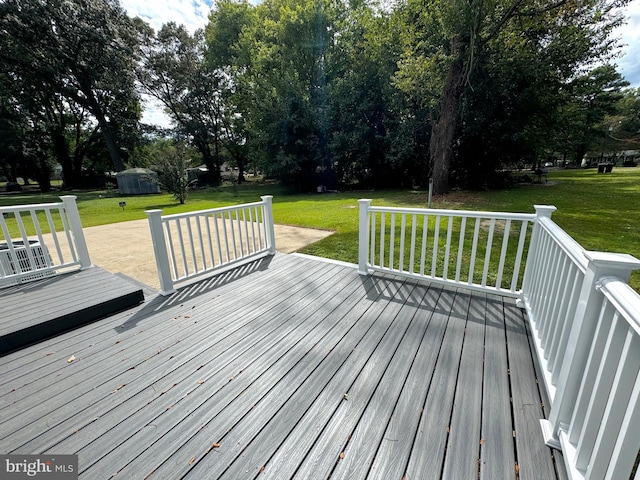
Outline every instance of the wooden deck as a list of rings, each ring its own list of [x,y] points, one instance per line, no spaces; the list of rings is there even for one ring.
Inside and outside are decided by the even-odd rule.
[[[68,273],[0,289],[0,301],[2,305],[2,318],[0,322],[0,356],[31,344],[97,320],[139,304],[144,300],[143,289],[132,282],[97,267],[93,267],[86,270]]]
[[[383,276],[360,277],[353,268],[291,255],[277,255],[184,288],[170,298],[157,297],[140,306],[0,358],[0,453],[79,454],[80,478],[287,479],[545,479],[566,478],[561,456],[543,444],[539,423],[545,403],[538,386],[523,313],[510,300]]]

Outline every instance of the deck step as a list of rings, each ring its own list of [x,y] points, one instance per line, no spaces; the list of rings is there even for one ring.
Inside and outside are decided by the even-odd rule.
[[[108,272],[98,267],[93,267],[86,270],[63,274],[40,280],[0,289],[0,303],[2,307],[2,314],[0,320],[0,356],[65,332],[135,306],[144,301],[143,289],[138,285],[122,277]]]

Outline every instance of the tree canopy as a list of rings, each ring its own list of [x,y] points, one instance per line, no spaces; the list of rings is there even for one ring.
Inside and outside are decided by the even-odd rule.
[[[156,32],[139,19],[129,19],[116,0],[53,0],[6,0],[0,4],[0,139],[5,153],[0,162],[4,175],[15,178],[19,170],[45,184],[54,161],[60,163],[70,186],[78,185],[80,172],[104,165],[107,157],[115,170],[154,161],[136,150],[142,139],[140,98],[144,94],[159,100],[172,121],[172,129],[146,137],[146,142],[172,137],[193,147],[210,172],[208,183],[219,184],[222,164],[238,167],[238,182],[243,181],[243,171],[250,168],[309,192],[321,184],[329,188],[371,188],[425,186],[433,179],[436,192],[447,192],[451,187],[488,188],[499,186],[497,171],[514,166],[535,165],[550,158],[577,165],[588,151],[616,143],[632,148],[638,140],[638,91],[629,89],[613,64],[617,43],[611,32],[623,20],[617,12],[628,0],[407,0],[391,3],[362,0],[265,0],[256,6],[245,0],[216,0],[204,30],[189,33],[183,26],[170,22]]]
[[[136,128],[140,117],[139,95],[135,83],[135,67],[138,56],[138,34],[142,24],[129,18],[115,0],[98,0],[90,2],[75,0],[4,0],[0,6],[0,62],[7,75],[4,79],[13,84],[14,97],[24,112],[28,110],[40,130],[49,132],[51,144],[59,155],[61,165],[68,168],[72,165],[64,156],[61,145],[69,140],[62,138],[70,115],[89,116],[99,132],[114,169],[118,171],[125,168],[122,148],[127,132]],[[72,181],[78,172],[68,170],[68,180]],[[27,99],[35,100],[30,106]]]

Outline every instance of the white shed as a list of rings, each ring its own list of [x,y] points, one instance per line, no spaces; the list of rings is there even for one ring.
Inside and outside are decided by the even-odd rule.
[[[116,174],[116,178],[118,186],[119,193],[126,195],[160,193],[159,177],[157,173],[152,170],[143,168],[134,168],[122,171]]]

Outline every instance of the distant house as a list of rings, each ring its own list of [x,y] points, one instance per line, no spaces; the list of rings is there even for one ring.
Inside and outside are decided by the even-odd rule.
[[[586,154],[582,161],[582,167],[594,166],[600,163],[612,163],[616,165],[622,165],[628,162],[633,162],[636,164],[640,163],[640,150],[622,150],[618,151],[598,152],[591,151]]]

